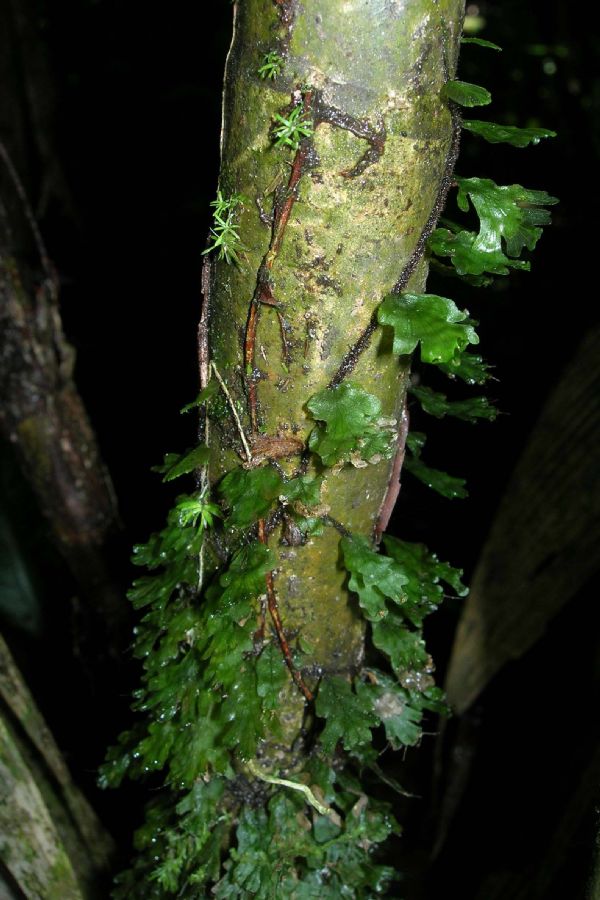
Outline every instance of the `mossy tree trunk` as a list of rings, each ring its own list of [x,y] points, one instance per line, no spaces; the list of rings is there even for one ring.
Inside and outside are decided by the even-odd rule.
[[[314,468],[301,451],[315,423],[305,404],[317,391],[350,380],[380,399],[383,415],[399,423],[396,458],[372,464],[326,470],[321,500],[331,518],[353,533],[377,537],[385,525],[397,493],[406,429],[405,398],[409,368],[392,353],[391,341],[376,324],[375,311],[384,296],[395,290],[423,291],[428,270],[423,250],[444,203],[458,149],[459,125],[439,91],[455,73],[463,13],[463,0],[302,0],[246,0],[235,4],[235,32],[226,67],[220,189],[223,196],[242,195],[238,232],[244,248],[237,266],[223,260],[208,262],[204,274],[204,305],[199,337],[201,378],[206,384],[212,363],[226,383],[255,459],[276,461],[289,474]],[[299,634],[311,648],[309,667],[298,673],[305,693],[311,693],[321,673],[351,674],[360,667],[364,638],[363,624],[346,587],[346,576],[339,563],[339,534],[335,527],[303,542],[288,529],[285,518],[258,522],[258,537],[276,550],[280,562],[265,584],[273,622],[290,644]],[[246,457],[237,425],[222,409],[221,416],[209,411],[210,478],[213,483]],[[275,115],[287,113],[300,102],[313,134],[302,139],[297,150],[274,146],[271,133]],[[305,698],[292,681],[283,702],[291,743],[301,727]],[[276,79],[262,79],[257,72],[268,52],[276,52],[283,62]]]

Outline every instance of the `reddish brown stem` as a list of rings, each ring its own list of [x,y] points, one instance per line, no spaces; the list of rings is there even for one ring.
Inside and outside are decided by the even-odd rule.
[[[304,139],[295,154],[283,204],[275,211],[270,245],[259,270],[256,289],[249,308],[244,343],[244,363],[248,385],[248,410],[253,433],[258,432],[257,395],[257,387],[255,379],[255,362],[256,338],[261,304],[277,306],[270,284],[269,276],[282,244],[284,235],[296,197],[296,191],[306,159],[309,147],[308,139]],[[303,99],[303,108],[305,117],[310,111],[313,92],[307,91]],[[288,364],[287,342],[280,316],[280,323],[285,364]]]
[[[380,507],[374,530],[375,540],[378,544],[388,525],[400,492],[400,478],[406,450],[406,440],[409,428],[409,416],[405,397],[403,402],[399,425],[396,452],[384,498]]]
[[[284,630],[279,610],[272,572],[267,572],[265,576],[267,600],[267,606],[278,638],[282,653],[294,682],[307,701],[312,703],[314,696],[304,682],[300,673],[294,664],[291,652]],[[268,540],[264,519],[259,519],[258,524],[258,536],[260,542],[266,545]],[[261,623],[258,633],[264,637],[265,625],[265,609],[261,608]]]
[[[272,241],[265,260],[265,269],[270,270],[282,244],[283,238],[296,198],[296,189],[300,180],[309,147],[308,139],[304,139],[296,153],[292,166],[287,188],[285,200],[275,219]],[[304,116],[308,113],[313,92],[307,92],[304,98]]]
[[[437,222],[445,204],[447,195],[452,183],[452,175],[459,151],[461,128],[461,118],[456,106],[451,105],[450,109],[453,129],[451,141],[445,163],[444,170],[433,207],[414,248],[397,281],[392,289],[392,293],[399,294],[404,291],[423,256],[426,250],[428,240],[436,226]],[[335,388],[353,371],[361,355],[369,345],[372,337],[378,326],[377,309],[375,309],[369,324],[345,356],[329,384],[328,388]]]
[[[258,322],[259,304],[253,299],[250,305],[246,329],[244,348],[244,362],[246,377],[248,381],[248,406],[252,432],[254,433],[258,432],[257,409],[257,398],[256,383],[254,380],[254,360],[257,328]]]
[[[277,309],[277,315],[279,323],[282,346],[282,353],[284,362],[287,368],[290,364],[290,356],[288,343],[286,333],[286,323],[281,313]]]

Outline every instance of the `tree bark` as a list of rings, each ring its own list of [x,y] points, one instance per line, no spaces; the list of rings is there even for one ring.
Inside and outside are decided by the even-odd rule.
[[[428,270],[423,250],[444,203],[458,148],[458,122],[439,92],[455,72],[463,12],[462,0],[391,0],[377,4],[364,0],[246,0],[235,4],[235,32],[226,67],[220,189],[224,196],[243,195],[239,233],[244,249],[238,267],[219,260],[205,270],[200,342],[201,381],[207,381],[209,356],[227,385],[251,447],[268,438],[293,437],[304,445],[314,423],[305,406],[311,395],[348,378],[381,400],[382,414],[400,422],[396,461],[326,471],[322,498],[331,518],[351,532],[374,536],[385,526],[397,489],[405,436],[404,409],[409,366],[392,353],[391,342],[376,325],[375,311],[384,296],[394,290],[423,291]],[[280,555],[271,585],[287,638],[301,634],[311,649],[311,666],[301,673],[309,686],[323,673],[350,674],[359,668],[363,655],[364,625],[350,598],[339,559],[339,533],[334,527],[302,544],[290,544],[281,525],[263,523],[263,537]],[[209,415],[210,477],[213,484],[244,457],[234,421]],[[275,114],[285,112],[299,96],[314,132],[294,152],[274,146],[269,135]],[[284,703],[292,742],[301,727],[305,699],[291,682]],[[282,74],[273,81],[261,79],[256,72],[267,52],[276,51],[284,59]],[[307,470],[300,453],[278,461],[288,473]]]
[[[62,214],[73,218],[73,207],[55,143],[56,101],[52,73],[36,13],[28,0],[0,4],[0,432],[13,447],[26,479],[30,482],[57,545],[70,570],[93,622],[88,631],[104,630],[107,644],[123,646],[126,606],[108,560],[107,542],[120,529],[119,517],[111,480],[102,460],[88,415],[73,379],[75,352],[64,335],[59,309],[59,279],[42,240],[38,219],[52,202],[59,204]]]
[[[78,900],[103,896],[113,850],[112,843],[83,796],[73,782],[58,748],[17,669],[4,640],[0,636],[0,897],[54,900]]]
[[[599,356],[600,332],[596,328],[587,335],[549,397],[516,466],[476,568],[454,640],[445,685],[449,701],[456,712],[462,714],[475,702],[492,679],[509,661],[520,658],[537,642],[554,617],[598,572],[596,549],[600,535],[600,492],[597,479],[600,418],[597,401],[600,378]]]

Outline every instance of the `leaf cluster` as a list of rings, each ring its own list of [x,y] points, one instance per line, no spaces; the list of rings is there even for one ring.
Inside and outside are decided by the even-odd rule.
[[[431,676],[432,664],[422,637],[422,627],[425,617],[435,610],[444,597],[443,582],[461,597],[468,591],[461,582],[462,572],[439,560],[422,545],[405,542],[388,536],[383,539],[387,556],[375,551],[365,537],[355,536],[343,539],[340,544],[344,567],[349,574],[349,589],[356,594],[361,608],[370,624],[372,642],[394,674],[370,667],[352,684],[338,675],[322,681],[316,703],[316,713],[326,721],[319,741],[325,752],[330,754],[340,743],[348,753],[356,755],[366,763],[373,762],[371,748],[372,730],[382,725],[387,739],[394,748],[416,744],[421,736],[423,715],[426,710],[440,711],[444,708],[442,692],[435,687]]]
[[[135,834],[135,846],[137,853],[131,867],[117,876],[113,900],[155,900],[169,896],[198,897],[203,885],[217,880],[220,875],[222,847],[223,841],[231,825],[232,816],[220,806],[225,792],[226,780],[216,776],[208,781],[198,780],[187,793],[173,793],[165,788],[147,805],[145,821]]]
[[[142,686],[135,695],[134,710],[145,715],[135,729],[121,736],[119,746],[110,750],[100,778],[102,786],[118,784],[126,773],[133,777],[166,767],[166,783],[188,786],[208,772],[230,773],[229,750],[242,757],[252,757],[266,725],[277,728],[273,720],[273,698],[288,676],[278,649],[271,642],[255,648],[253,640],[257,600],[265,589],[264,576],[275,564],[272,552],[258,541],[241,547],[233,556],[229,564],[206,589],[202,603],[198,598],[198,565],[207,519],[194,498],[182,497],[169,514],[167,527],[144,545],[136,546],[134,561],[157,572],[136,581],[128,595],[136,608],[145,610],[134,641],[134,654],[143,660]]]
[[[440,470],[428,466],[421,458],[421,452],[427,440],[425,434],[413,431],[408,435],[406,444],[409,452],[404,460],[404,468],[429,487],[448,499],[461,498],[467,497],[466,483],[463,478],[452,476]]]
[[[309,476],[299,476],[286,480],[280,471],[269,465],[252,469],[234,468],[223,478],[218,487],[218,491],[230,512],[226,519],[226,525],[235,528],[246,528],[261,518],[265,518],[277,502],[291,505],[301,519],[310,515],[312,510],[319,507],[322,479]]]
[[[477,344],[479,339],[472,324],[468,319],[468,313],[458,309],[452,300],[435,295],[423,294],[415,294],[406,292],[401,294],[389,294],[382,302],[378,311],[378,320],[380,324],[387,325],[393,329],[393,348],[395,353],[402,355],[411,354],[420,344],[422,361],[430,363],[450,363],[458,357],[468,344]]]
[[[262,65],[259,67],[258,72],[259,77],[264,80],[266,79],[275,80],[278,76],[281,73],[284,61],[282,57],[275,51],[271,51],[264,56]]]
[[[492,143],[507,143],[520,148],[526,147],[530,144],[537,145],[541,139],[557,136],[555,131],[538,127],[521,127],[509,125],[505,125],[484,121],[462,119],[462,127]]]
[[[308,443],[311,451],[317,454],[324,466],[332,466],[340,462],[375,463],[392,455],[396,421],[382,417],[380,400],[351,381],[344,381],[337,387],[325,389],[311,397],[307,403],[307,408],[318,423],[310,434]]]
[[[479,232],[473,232],[446,220],[443,227],[435,230],[428,240],[429,251],[440,258],[448,257],[457,274],[476,285],[490,284],[493,275],[507,275],[511,269],[529,269],[529,262],[521,258],[523,249],[533,250],[541,233],[542,227],[550,222],[550,215],[544,207],[555,204],[558,200],[543,191],[530,190],[518,185],[499,186],[489,179],[456,177],[458,192],[457,203],[462,212],[469,211],[469,200],[477,213],[480,223]],[[464,129],[492,143],[507,143],[520,148],[539,143],[541,139],[556,136],[552,130],[538,127],[521,127],[474,119],[466,119],[461,122]],[[492,97],[484,87],[460,81],[447,81],[442,90],[442,96],[454,103],[464,107],[488,105]],[[499,49],[495,44],[475,38],[464,38],[463,42]]]
[[[384,893],[394,875],[393,869],[376,862],[377,847],[399,829],[388,804],[367,796],[352,773],[335,771],[328,760],[316,754],[308,762],[302,776],[330,805],[331,815],[323,815],[307,809],[297,792],[270,791],[265,803],[245,805],[236,823],[232,811],[233,783],[219,778],[197,782],[187,794],[164,793],[149,805],[144,826],[137,831],[135,841],[138,854],[131,869],[118,876],[114,900],[155,900],[173,895],[190,899],[210,895],[219,898],[253,898],[268,900],[282,896],[308,900],[369,897]],[[234,828],[235,836],[223,865],[224,842]]]
[[[391,881],[393,869],[376,863],[373,851],[398,828],[388,804],[366,797],[356,779],[340,778],[330,769],[326,769],[323,787],[328,793],[328,799],[341,811],[332,816],[308,815],[301,800],[291,794],[276,793],[263,809],[244,809],[236,833],[236,846],[225,865],[225,875],[213,888],[215,898],[243,898],[251,896],[261,900],[271,900],[276,897],[292,897],[301,900],[336,900],[340,897],[361,898],[383,893]]]
[[[498,411],[485,396],[479,396],[453,401],[449,400],[445,394],[435,391],[424,385],[412,385],[408,390],[419,402],[423,410],[429,414],[438,418],[448,415],[472,423],[477,422],[480,418],[491,422],[497,417]]]

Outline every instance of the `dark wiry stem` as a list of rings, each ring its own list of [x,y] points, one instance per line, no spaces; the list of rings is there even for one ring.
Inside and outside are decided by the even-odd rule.
[[[284,631],[277,600],[272,572],[267,572],[265,576],[267,599],[267,606],[280,644],[281,650],[293,680],[296,685],[308,702],[313,702],[314,696],[304,682],[300,673],[295,667],[289,645]],[[264,519],[259,519],[258,524],[258,537],[260,542],[266,545],[268,540]],[[264,638],[265,624],[265,612],[263,607],[261,611],[261,621],[258,633]]]
[[[392,289],[392,293],[401,293],[405,288],[424,254],[427,242],[436,226],[439,217],[444,207],[447,195],[452,183],[452,175],[459,151],[461,127],[461,118],[453,105],[451,109],[452,119],[452,137],[441,180],[433,207],[414,248],[398,279]],[[373,313],[369,324],[345,356],[335,374],[330,381],[328,387],[335,388],[353,371],[361,355],[368,346],[374,333],[378,326],[377,309]]]
[[[249,376],[248,391],[248,409],[252,431],[257,433],[258,427],[257,404],[257,386],[254,373],[255,365],[256,338],[261,304],[277,306],[270,284],[270,274],[283,240],[285,231],[296,199],[296,190],[302,174],[309,148],[309,139],[305,137],[300,144],[293,161],[284,201],[281,207],[275,211],[271,241],[267,252],[259,269],[256,289],[249,308],[244,343],[244,367]],[[304,94],[303,103],[303,113],[305,117],[310,112],[313,93],[309,91]],[[285,363],[288,364],[287,344],[282,325],[282,335]]]
[[[387,487],[374,528],[375,540],[378,544],[383,533],[387,528],[392,513],[400,492],[400,477],[405,456],[406,440],[409,428],[409,416],[405,396],[403,401],[397,440],[397,447]]]

